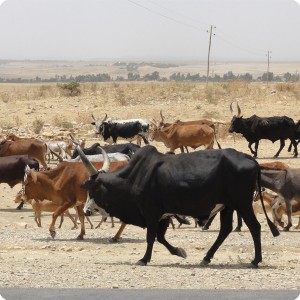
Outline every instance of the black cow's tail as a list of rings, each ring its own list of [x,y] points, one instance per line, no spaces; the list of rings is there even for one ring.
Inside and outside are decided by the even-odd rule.
[[[267,220],[268,225],[274,237],[279,236],[280,234],[277,228],[274,223],[270,220],[267,214],[264,203],[262,194],[261,181],[261,171],[259,167],[258,177],[258,181],[257,179],[258,185],[258,191],[262,205],[263,209],[264,212]]]

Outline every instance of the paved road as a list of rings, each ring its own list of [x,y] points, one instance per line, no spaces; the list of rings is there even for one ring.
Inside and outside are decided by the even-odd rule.
[[[49,299],[62,300],[60,299],[85,300],[101,299],[110,300],[159,300],[157,299],[166,300],[197,300],[201,299],[210,300],[291,300],[300,300],[300,290],[246,290],[190,290],[144,289],[138,290],[122,289],[28,289],[18,288],[4,289],[0,288],[0,300],[44,300]]]

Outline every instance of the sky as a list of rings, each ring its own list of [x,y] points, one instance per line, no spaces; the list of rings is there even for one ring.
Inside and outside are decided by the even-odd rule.
[[[160,61],[207,61],[211,25],[212,33],[210,58],[216,61],[228,62],[237,61],[265,61],[268,50],[273,61],[300,62],[300,1],[290,0],[6,0],[0,1],[0,59],[59,60],[106,60],[110,61],[125,60]]]

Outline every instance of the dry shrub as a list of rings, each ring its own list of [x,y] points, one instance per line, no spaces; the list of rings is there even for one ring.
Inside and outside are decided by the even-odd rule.
[[[218,111],[204,111],[202,116],[204,117],[202,118],[209,119],[217,119],[221,116],[220,115]]]
[[[4,103],[8,103],[10,99],[10,94],[6,92],[2,93],[0,93],[0,98]]]
[[[220,87],[219,85],[214,85],[210,86],[210,85],[205,88],[205,97],[208,103],[216,105],[218,104],[220,98],[224,95],[223,91]]]
[[[128,104],[126,99],[126,95],[124,89],[120,87],[118,87],[115,92],[116,92],[116,93],[115,97],[117,102],[122,106],[126,106]]]
[[[76,119],[75,121],[80,124],[80,123],[83,124],[90,124],[92,121],[91,113],[89,112],[81,112],[77,114]]]
[[[38,119],[36,118],[33,122],[33,130],[35,134],[39,134],[41,131],[44,125],[44,121],[40,119]]]
[[[295,84],[291,83],[277,83],[275,86],[276,90],[280,92],[294,92],[295,90]]]
[[[62,116],[58,116],[56,115],[53,120],[53,125],[57,127],[60,127],[65,129],[69,129],[73,128],[73,124],[68,120],[67,120],[63,117]]]

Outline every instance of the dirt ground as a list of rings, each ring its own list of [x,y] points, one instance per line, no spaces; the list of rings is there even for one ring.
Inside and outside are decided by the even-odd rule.
[[[117,244],[108,243],[109,237],[114,235],[120,224],[118,219],[113,229],[109,220],[98,229],[90,229],[88,222],[84,241],[75,240],[80,229],[71,230],[72,222],[66,217],[61,229],[57,229],[57,236],[53,241],[48,230],[52,214],[44,213],[42,219],[42,228],[37,228],[30,204],[21,210],[17,210],[13,199],[22,186],[18,185],[11,189],[7,184],[0,184],[0,287],[113,288],[163,288],[186,289],[300,289],[299,275],[300,267],[300,247],[299,230],[293,229],[289,232],[281,232],[280,237],[273,237],[262,214],[258,216],[262,229],[263,262],[258,269],[247,268],[254,255],[253,241],[245,225],[240,233],[233,232],[217,252],[210,265],[205,268],[198,267],[200,262],[216,238],[220,222],[215,220],[210,230],[204,231],[191,225],[184,225],[179,229],[168,228],[167,238],[173,245],[184,248],[189,256],[185,259],[170,255],[162,245],[155,243],[152,260],[145,268],[135,264],[144,254],[146,247],[145,237],[146,231],[138,227],[128,226],[123,233],[121,242]],[[198,103],[182,100],[172,103],[167,101],[135,105],[121,106],[107,102],[100,107],[92,104],[91,98],[68,99],[55,98],[33,101],[17,100],[12,103],[0,102],[2,118],[12,113],[17,114],[22,121],[22,130],[18,132],[24,135],[29,134],[26,125],[36,118],[42,116],[49,124],[54,114],[68,116],[71,122],[80,112],[102,116],[104,111],[120,118],[146,117],[150,120],[159,117],[159,110],[163,108],[167,122],[179,118],[183,120],[201,118],[201,110],[194,111],[197,105],[202,105],[203,109],[218,111],[217,117],[227,124],[219,126],[220,136],[219,140],[223,148],[230,147],[249,153],[246,140],[240,138],[220,133],[225,132],[231,117],[229,105],[233,99],[226,99],[217,105],[210,103]],[[240,102],[245,117],[255,114],[268,116],[286,114],[297,120],[300,115],[294,103],[271,97],[264,102],[260,102],[256,99]],[[278,142],[261,141],[258,162],[273,161],[273,157],[279,146]],[[86,136],[88,145],[98,140],[94,137],[92,126],[76,124],[77,136]],[[300,167],[300,158],[294,159],[285,147],[278,160],[283,161],[293,167]],[[45,136],[56,130],[49,125],[44,130]],[[161,143],[153,142],[162,152],[167,150]],[[94,227],[100,219],[98,215],[92,218]],[[293,218],[294,224],[297,224],[298,218]],[[65,129],[59,132],[65,134]]]

